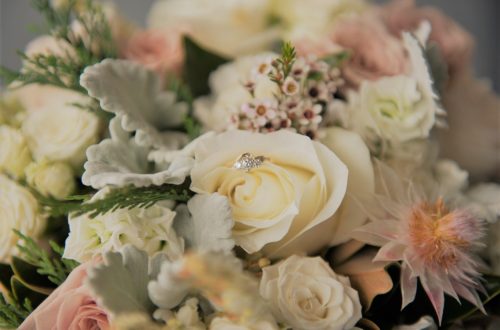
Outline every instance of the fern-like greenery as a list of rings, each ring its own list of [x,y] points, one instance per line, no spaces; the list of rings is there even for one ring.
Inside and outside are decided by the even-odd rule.
[[[35,83],[36,84],[51,85],[87,94],[86,90],[79,84],[79,77],[85,68],[98,62],[105,58],[116,58],[116,48],[112,38],[111,31],[101,7],[90,0],[68,0],[67,4],[55,7],[50,0],[32,0],[34,6],[45,18],[49,33],[58,41],[61,47],[61,52],[56,54],[38,54],[31,56],[21,53],[20,54],[24,61],[24,68],[20,71],[10,70],[4,67],[0,68],[0,76],[4,77],[7,83],[14,81],[21,86]]]
[[[53,198],[43,196],[36,192],[34,194],[40,203],[49,214],[54,217],[64,216],[70,213],[77,215],[88,214],[91,218],[120,209],[129,209],[137,207],[143,208],[147,208],[152,206],[159,201],[170,200],[180,202],[186,202],[192,197],[193,193],[189,191],[187,184],[179,185],[174,185],[166,184],[160,186],[138,187],[130,187],[116,188],[112,190],[103,198],[90,201],[91,195],[74,196],[63,201],[57,200]]]
[[[54,253],[54,257],[50,257],[48,252],[42,248],[32,239],[26,236],[17,230],[14,230],[16,234],[20,237],[20,242],[16,245],[21,253],[21,258],[25,261],[37,267],[37,272],[42,275],[46,276],[52,282],[57,285],[61,285],[71,272],[79,264],[75,261],[62,258],[64,250],[62,247],[51,241],[49,243]]]
[[[7,298],[2,294],[0,294],[0,328],[5,329],[14,329],[19,327],[24,320],[33,310],[31,303],[27,298],[22,304],[13,298]]]

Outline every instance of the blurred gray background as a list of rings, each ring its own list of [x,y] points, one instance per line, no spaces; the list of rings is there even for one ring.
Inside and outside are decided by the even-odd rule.
[[[452,17],[473,34],[476,39],[476,47],[474,63],[478,76],[490,79],[496,90],[500,92],[500,0],[416,0],[419,5],[431,4],[440,8],[448,15]],[[41,17],[30,6],[30,0],[0,0],[0,64],[16,69],[20,67],[20,61],[17,55],[16,51],[24,48],[27,43],[37,35],[33,28],[42,23]],[[115,2],[126,16],[140,24],[144,24],[149,7],[155,0],[115,0]],[[385,0],[376,0],[381,4]]]

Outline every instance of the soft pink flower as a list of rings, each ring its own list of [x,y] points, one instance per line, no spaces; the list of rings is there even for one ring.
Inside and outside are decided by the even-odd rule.
[[[130,38],[123,52],[123,57],[142,64],[149,69],[157,72],[162,75],[167,72],[179,73],[184,60],[184,53],[182,45],[182,34],[179,30],[171,29],[166,31],[154,30],[149,30],[137,32]]]
[[[484,231],[482,222],[466,210],[450,208],[436,192],[426,192],[415,183],[403,181],[393,170],[378,162],[377,173],[380,180],[380,192],[371,198],[362,201],[362,206],[371,222],[359,228],[355,234],[356,239],[372,245],[381,247],[373,260],[375,262],[402,262],[400,282],[402,293],[402,309],[416,298],[417,282],[420,282],[435,310],[440,323],[443,315],[445,300],[444,293],[459,300],[459,296],[475,305],[484,313],[484,308],[476,290],[484,290],[479,280],[480,274],[478,270],[481,262],[474,253],[480,247]]]
[[[381,16],[390,32],[395,35],[399,36],[402,31],[412,31],[416,29],[422,21],[426,20],[430,22],[432,29],[429,39],[437,44],[452,74],[469,64],[474,44],[472,36],[465,30],[455,22],[437,9],[429,6],[419,7],[415,7],[415,0],[394,0],[389,4],[384,6],[380,12]]]
[[[376,80],[385,76],[391,76],[403,74],[407,71],[409,64],[408,59],[403,44],[400,39],[393,36],[389,32],[379,19],[370,13],[364,15],[352,17],[341,21],[336,25],[331,36],[332,41],[346,49],[351,51],[351,56],[343,70],[344,77],[349,85],[356,87],[364,80]]]
[[[87,269],[93,265],[89,262],[81,265],[74,270],[68,277],[65,282],[52,293],[23,323],[17,330],[99,330],[110,329],[108,317],[105,311],[95,303],[95,299],[91,296],[90,291],[84,284],[87,277]]]

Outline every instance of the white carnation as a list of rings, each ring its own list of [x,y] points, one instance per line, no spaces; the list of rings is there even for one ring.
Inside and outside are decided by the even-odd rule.
[[[352,329],[361,317],[361,306],[357,292],[350,285],[349,278],[335,274],[326,262],[319,257],[312,258],[307,257],[292,256],[277,264],[264,268],[260,286],[260,294],[269,302],[274,315],[279,321],[291,326],[294,330],[335,330]]]
[[[109,251],[118,252],[127,244],[131,244],[147,253],[151,256],[158,252],[166,253],[170,259],[175,259],[181,256],[184,250],[184,241],[176,235],[172,225],[175,214],[171,209],[157,202],[153,207],[145,208],[121,209],[91,218],[86,214],[78,216],[69,215],[70,233],[66,241],[64,257],[82,262],[89,260],[95,256],[101,255]],[[107,191],[101,190],[92,200],[101,198]]]
[[[16,245],[20,239],[13,231],[14,228],[25,235],[36,239],[42,234],[46,224],[46,218],[39,213],[39,206],[37,201],[27,189],[17,184],[3,175],[0,175],[0,262],[7,262],[11,256],[17,253]]]
[[[35,159],[38,160],[45,158],[51,161],[59,161],[66,162],[77,168],[83,164],[87,147],[97,142],[99,130],[99,120],[97,116],[89,112],[64,104],[57,106],[53,106],[31,112],[28,116],[23,124],[22,130],[26,137]]]
[[[0,170],[4,170],[8,173],[17,177],[22,177],[24,174],[25,167],[31,162],[31,154],[25,138],[19,130],[4,125],[0,127]]]
[[[53,163],[45,161],[42,161],[38,163],[33,163],[28,166],[26,170],[26,175],[28,183],[42,194],[46,196],[51,196],[60,199],[67,197],[73,193],[76,187],[74,171],[68,164],[60,162]]]

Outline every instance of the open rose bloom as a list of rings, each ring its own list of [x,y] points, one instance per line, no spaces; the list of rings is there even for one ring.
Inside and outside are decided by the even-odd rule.
[[[471,66],[474,40],[466,29],[437,9],[408,0],[395,0],[382,4],[361,0],[155,0],[143,27],[130,22],[119,12],[120,6],[89,0],[34,1],[51,26],[47,33],[28,44],[20,71],[0,70],[8,83],[0,98],[0,266],[0,327],[25,330],[188,330],[247,330],[456,329],[499,329],[500,237],[500,99],[486,82],[475,77]]]

